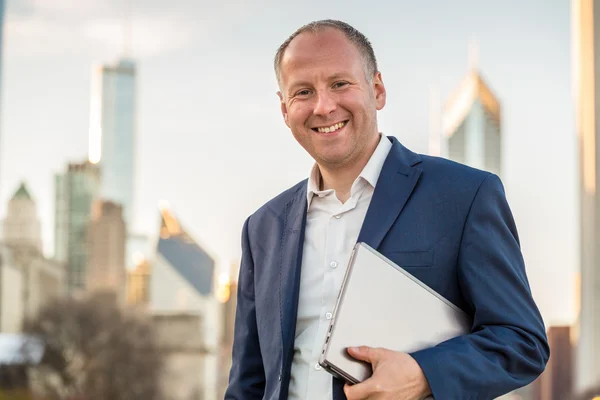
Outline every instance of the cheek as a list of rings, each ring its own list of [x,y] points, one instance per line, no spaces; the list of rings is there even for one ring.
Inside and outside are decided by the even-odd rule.
[[[368,100],[362,96],[358,96],[354,94],[355,95],[351,95],[345,96],[341,98],[338,103],[339,107],[351,113],[355,117],[359,117],[365,113],[367,104],[368,104]]]
[[[296,127],[304,126],[309,118],[311,114],[310,108],[303,105],[294,105],[288,109],[288,115],[287,113],[289,124]]]

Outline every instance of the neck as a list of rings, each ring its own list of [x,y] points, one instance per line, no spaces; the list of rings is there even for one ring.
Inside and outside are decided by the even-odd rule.
[[[328,166],[319,164],[319,168],[321,176],[320,189],[323,190],[334,189],[339,200],[344,204],[350,197],[352,185],[364,168],[368,162],[378,145],[381,135],[378,134],[368,143],[363,153],[353,162],[340,166]]]

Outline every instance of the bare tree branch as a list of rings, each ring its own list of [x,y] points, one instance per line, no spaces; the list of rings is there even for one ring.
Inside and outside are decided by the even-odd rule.
[[[111,296],[96,295],[83,299],[66,299],[58,300],[42,309],[36,318],[26,322],[25,332],[41,339],[45,347],[45,352],[40,365],[35,370],[33,374],[37,388],[43,395],[50,399],[123,400],[152,400],[161,398],[159,380],[163,362],[163,356],[158,348],[150,321],[145,315],[120,309]]]

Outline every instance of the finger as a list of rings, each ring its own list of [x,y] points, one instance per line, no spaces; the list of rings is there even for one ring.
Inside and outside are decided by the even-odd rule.
[[[370,396],[374,394],[375,386],[372,381],[372,379],[368,379],[363,382],[358,384],[352,385],[345,384],[344,389],[345,394],[348,400],[361,400],[366,399]]]
[[[347,351],[353,358],[358,360],[365,361],[370,363],[374,366],[380,358],[382,353],[381,349],[377,348],[373,348],[366,346],[362,346],[358,347],[348,347]]]

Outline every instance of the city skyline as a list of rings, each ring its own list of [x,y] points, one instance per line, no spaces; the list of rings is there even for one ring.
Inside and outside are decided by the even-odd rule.
[[[518,14],[509,3],[481,5],[474,1],[437,3],[433,13],[418,5],[382,3],[374,23],[363,16],[374,11],[363,5],[342,3],[286,5],[265,1],[259,12],[240,1],[217,6],[178,0],[167,6],[154,0],[133,6],[132,49],[139,71],[140,109],[138,186],[135,195],[140,217],[136,232],[153,233],[159,201],[166,198],[191,232],[217,254],[221,270],[239,257],[241,227],[245,218],[268,199],[307,176],[312,163],[285,127],[279,112],[272,61],[275,49],[294,29],[311,20],[332,17],[348,20],[372,40],[388,92],[388,104],[380,115],[380,129],[416,151],[427,153],[429,86],[436,82],[445,100],[467,70],[467,46],[471,37],[478,38],[482,74],[503,105],[503,179],[519,230],[533,293],[548,324],[573,322],[575,305],[574,276],[579,264],[576,140],[572,113],[569,4],[549,0],[541,9],[533,0],[520,3]],[[61,171],[66,163],[86,157],[88,145],[90,73],[92,65],[114,61],[122,48],[119,2],[32,1],[18,0],[8,4],[5,41],[5,81],[2,105],[2,156],[0,160],[0,198],[4,204],[18,181],[25,179],[38,203],[45,249],[52,249],[53,211],[52,174]],[[283,13],[292,17],[281,24],[271,24]],[[542,228],[552,221],[551,229]],[[548,248],[560,250],[549,254]]]

